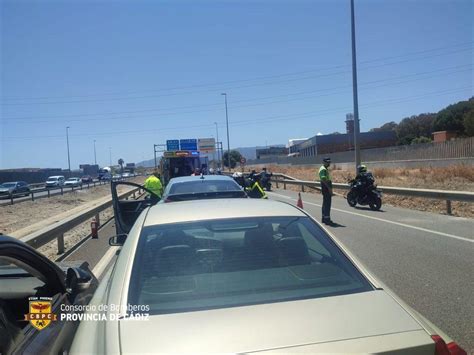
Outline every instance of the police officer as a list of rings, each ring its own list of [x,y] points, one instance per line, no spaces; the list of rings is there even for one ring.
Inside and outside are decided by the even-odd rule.
[[[330,173],[328,169],[332,160],[328,157],[323,159],[323,164],[319,170],[319,178],[321,185],[321,189],[323,197],[322,212],[322,223],[329,225],[335,224],[330,218],[330,214],[332,195],[333,191],[332,190],[332,183]]]
[[[152,192],[154,196],[150,196],[157,198],[161,199],[161,198],[163,191],[162,183],[161,183],[159,171],[158,170],[154,170],[153,175],[152,175],[146,179],[144,183],[144,187]]]

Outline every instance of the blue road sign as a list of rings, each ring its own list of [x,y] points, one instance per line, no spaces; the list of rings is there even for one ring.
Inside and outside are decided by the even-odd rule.
[[[183,150],[197,151],[197,139],[181,139],[179,143],[180,143],[180,149]]]
[[[179,140],[168,140],[166,141],[167,151],[175,151],[179,150]]]

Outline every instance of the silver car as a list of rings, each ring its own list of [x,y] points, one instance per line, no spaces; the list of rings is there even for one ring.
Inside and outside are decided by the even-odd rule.
[[[102,309],[105,321],[81,323],[72,345],[71,353],[208,353],[212,352],[227,353],[263,352],[354,353],[441,354],[443,349],[463,351],[449,337],[408,306],[372,274],[331,234],[302,210],[283,202],[246,199],[214,199],[154,205],[143,209],[128,234],[110,238],[114,245],[124,243],[114,267],[108,272],[91,302],[95,309]],[[133,201],[123,201],[123,205],[116,205],[116,213],[134,211]],[[122,218],[122,222],[132,223],[132,219]]]

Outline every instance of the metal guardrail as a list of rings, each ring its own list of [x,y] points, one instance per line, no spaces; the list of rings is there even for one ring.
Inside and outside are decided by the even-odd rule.
[[[31,189],[28,195],[32,201],[39,198],[48,198],[55,195],[62,195],[68,192],[72,192],[76,190],[81,190],[84,188],[88,188],[103,185],[110,183],[110,180],[97,180],[90,183],[84,183],[80,185],[76,186],[58,186],[46,188],[45,183],[29,184],[28,187],[39,186],[43,186],[43,187]],[[12,194],[6,196],[6,199],[10,199],[10,205],[14,204],[16,198],[25,197],[25,193],[18,193]],[[35,193],[36,194],[46,192],[48,193],[46,194],[35,197]],[[134,177],[127,177],[126,178],[122,178],[119,180],[126,180]],[[20,201],[16,201],[17,203],[22,202],[28,199],[23,199]],[[5,196],[1,197],[5,198]]]
[[[389,194],[399,195],[422,198],[446,200],[446,207],[448,215],[452,213],[451,205],[451,201],[474,202],[474,192],[464,191],[433,190],[429,189],[405,188],[399,187],[377,186],[377,188],[384,193]],[[283,188],[286,189],[286,185],[294,185],[301,186],[301,191],[304,192],[304,187],[319,188],[321,187],[320,182],[298,180],[294,178],[290,179],[286,179],[289,177],[282,174],[274,173],[272,179],[275,183],[276,187],[278,188],[279,184],[283,184]],[[349,184],[333,183],[332,185],[334,189],[340,189],[349,190],[350,188]]]
[[[94,216],[96,217],[96,221],[100,224],[99,213],[112,206],[112,198],[96,206],[86,209],[44,228],[32,233],[20,240],[35,248],[39,248],[57,238],[58,254],[64,253],[64,234],[80,224],[85,222],[90,218]],[[127,198],[132,195],[135,199],[136,194],[141,192],[139,188],[136,188],[118,195],[120,199]]]

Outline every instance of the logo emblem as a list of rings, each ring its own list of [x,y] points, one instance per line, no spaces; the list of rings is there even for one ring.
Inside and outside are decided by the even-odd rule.
[[[51,322],[57,320],[57,315],[52,312],[52,305],[51,307],[52,298],[48,297],[29,297],[29,313],[25,315],[24,320],[28,320],[32,326],[39,330],[42,330],[51,324]]]

